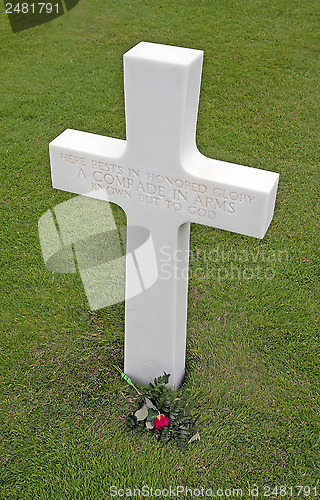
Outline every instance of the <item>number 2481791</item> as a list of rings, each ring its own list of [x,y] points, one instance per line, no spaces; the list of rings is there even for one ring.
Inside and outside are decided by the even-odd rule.
[[[59,3],[54,4],[52,3],[43,3],[39,2],[37,3],[30,3],[32,4],[24,3],[6,3],[6,14],[38,14],[44,13],[43,14],[59,13]]]

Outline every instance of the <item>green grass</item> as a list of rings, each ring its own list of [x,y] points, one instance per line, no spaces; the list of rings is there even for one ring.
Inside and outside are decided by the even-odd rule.
[[[248,498],[248,487],[258,483],[262,497],[263,485],[318,486],[319,497],[319,256],[319,12],[316,0],[253,1],[203,0],[196,2],[165,0],[161,2],[83,0],[65,16],[44,25],[13,35],[2,6],[0,38],[2,88],[1,97],[2,250],[0,279],[2,306],[1,362],[0,499],[78,500],[110,498],[110,486],[164,488],[186,485],[190,488],[243,488],[243,498]],[[124,418],[132,406],[133,391],[122,382],[113,366],[123,364],[124,303],[91,313],[89,309],[79,275],[53,274],[45,269],[38,240],[37,223],[42,214],[73,195],[52,189],[47,144],[67,127],[125,139],[122,54],[141,40],[204,49],[204,62],[197,133],[198,148],[208,156],[281,173],[274,219],[263,241],[201,226],[192,225],[188,317],[186,377],[180,392],[199,417],[200,441],[184,454],[173,446],[161,447],[149,437],[132,437],[124,431]],[[118,220],[123,222],[124,214],[114,207]]]

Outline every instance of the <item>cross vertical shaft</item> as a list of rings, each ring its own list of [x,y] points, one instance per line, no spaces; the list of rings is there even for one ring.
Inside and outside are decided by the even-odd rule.
[[[172,178],[184,173],[182,165],[183,159],[192,149],[196,149],[195,139],[202,64],[202,51],[178,48],[173,53],[172,48],[142,43],[124,55],[125,96],[127,141],[126,155],[132,167],[139,171],[141,165],[148,165],[151,172]],[[189,234],[190,224],[181,220],[178,214],[171,219],[165,220],[155,204],[152,214],[142,202],[134,212],[127,212],[128,227],[139,226],[148,228],[151,234],[156,255],[158,270],[158,278],[154,285],[141,293],[126,300],[125,339],[125,372],[134,379],[143,382],[166,371],[171,374],[170,384],[176,387],[180,386],[184,373],[187,312]],[[136,245],[133,231],[128,230],[129,237],[127,243],[127,253],[133,253]],[[183,261],[164,257],[165,249],[169,255],[184,255]],[[129,274],[128,265],[133,264],[127,261],[127,278]],[[151,50],[151,60],[147,51]]]

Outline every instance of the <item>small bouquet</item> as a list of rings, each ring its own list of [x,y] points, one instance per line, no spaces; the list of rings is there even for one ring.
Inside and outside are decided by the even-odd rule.
[[[186,407],[174,391],[165,387],[169,380],[170,375],[164,372],[164,375],[154,379],[153,383],[149,383],[148,387],[141,387],[139,391],[126,374],[120,373],[127,383],[135,389],[139,396],[139,401],[138,408],[133,412],[129,414],[126,421],[128,428],[132,431],[146,431],[155,435],[160,443],[165,444],[172,440],[174,440],[179,448],[184,451],[190,443],[200,439],[199,433],[194,430],[195,423],[196,419],[188,415]]]

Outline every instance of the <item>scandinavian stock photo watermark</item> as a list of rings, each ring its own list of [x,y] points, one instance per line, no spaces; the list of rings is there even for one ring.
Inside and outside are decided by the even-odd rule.
[[[160,252],[159,275],[160,279],[169,279],[173,276],[177,279],[195,278],[199,280],[213,280],[219,283],[229,280],[234,281],[263,280],[270,281],[276,276],[276,266],[289,260],[289,252],[285,249],[281,250],[275,249],[262,249],[250,250],[244,249],[238,250],[225,248],[218,243],[214,248],[204,250],[192,249],[187,253],[177,249],[173,254],[168,246],[162,246]],[[189,268],[181,264],[189,262]]]
[[[39,218],[39,239],[44,260],[48,271],[62,273],[74,273],[79,272],[91,310],[96,310],[136,296],[153,286],[159,280],[192,280],[221,283],[234,282],[262,281],[271,282],[275,277],[276,273],[289,259],[289,251],[262,247],[255,249],[237,249],[218,244],[211,248],[201,249],[191,246],[190,250],[173,249],[168,245],[163,245],[156,249],[151,232],[141,226],[118,226],[114,219],[110,203],[84,196],[78,196],[54,207],[53,211],[49,210]],[[128,238],[135,243],[129,249],[125,246]]]
[[[252,498],[266,498],[270,497],[275,498],[315,498],[319,493],[317,486],[303,485],[296,485],[292,486],[284,484],[274,485],[263,484],[263,485],[254,484],[244,488],[238,487],[206,487],[202,486],[194,487],[183,485],[160,487],[155,488],[147,485],[140,487],[118,487],[114,485],[110,486],[107,498],[186,498]]]
[[[216,488],[202,487],[193,488],[181,485],[174,486],[160,487],[155,488],[144,484],[141,488],[119,488],[115,486],[111,486],[109,492],[110,497],[119,498],[123,497],[150,498],[181,498],[185,497],[189,498],[210,497],[243,497],[243,492],[241,488]]]

